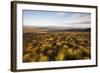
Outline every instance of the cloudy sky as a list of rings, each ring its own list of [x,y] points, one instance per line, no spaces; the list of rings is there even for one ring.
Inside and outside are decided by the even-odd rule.
[[[90,28],[91,20],[91,14],[90,13],[86,13],[72,12],[65,12],[55,11],[57,12],[53,11],[42,11],[28,10],[23,10],[23,25],[26,26],[42,27],[56,26],[56,27],[60,26],[58,27],[64,27],[79,28]]]

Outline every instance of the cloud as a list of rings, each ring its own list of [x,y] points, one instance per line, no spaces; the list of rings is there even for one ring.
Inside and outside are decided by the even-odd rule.
[[[91,17],[90,14],[74,14],[76,15],[72,16],[72,18],[70,22],[71,23],[75,23],[73,24],[81,23],[79,24],[83,23],[81,24],[89,23],[90,25],[91,21]]]
[[[58,12],[55,14],[62,16],[66,15],[65,14],[64,12]]]
[[[74,14],[69,21],[65,22],[64,25],[66,25],[68,27],[74,27],[77,28],[75,27],[82,28],[90,28],[91,26],[90,27],[91,23],[91,15],[89,14],[84,14],[86,13],[82,14]]]
[[[80,28],[90,28],[91,20],[91,14],[90,13],[86,13],[72,12],[39,12],[41,11],[37,12],[39,11],[36,12],[32,11],[31,13],[27,13],[27,12],[24,14],[24,18],[23,22],[24,26],[28,26],[41,27],[55,26],[54,27],[56,26],[59,27],[65,27]]]

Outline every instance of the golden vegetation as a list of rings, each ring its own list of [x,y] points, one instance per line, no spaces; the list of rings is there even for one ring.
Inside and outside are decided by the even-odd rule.
[[[90,32],[49,32],[47,33],[24,33],[23,36],[24,39],[23,40],[24,44],[23,42],[23,62],[38,62],[43,61],[41,62],[46,61],[56,61],[71,60],[78,60],[82,59],[82,60],[86,59],[90,59],[91,57],[91,49],[90,36]]]

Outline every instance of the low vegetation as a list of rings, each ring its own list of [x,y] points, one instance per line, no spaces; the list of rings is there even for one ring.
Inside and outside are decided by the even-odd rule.
[[[91,57],[91,45],[90,40],[91,42],[90,33],[91,32],[48,32],[46,33],[23,33],[23,62],[37,62],[52,61],[57,61],[72,60],[79,60],[90,59]]]

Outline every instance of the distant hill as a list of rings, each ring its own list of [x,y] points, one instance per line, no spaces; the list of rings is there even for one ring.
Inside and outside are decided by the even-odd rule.
[[[64,32],[90,32],[92,30],[89,28],[85,28],[87,29],[66,29],[62,30],[64,29],[60,30],[50,30],[50,32],[59,32],[57,31]]]
[[[23,30],[23,32],[26,33],[39,32],[90,32],[91,30],[91,28],[75,28],[61,27],[25,27],[24,25]]]

